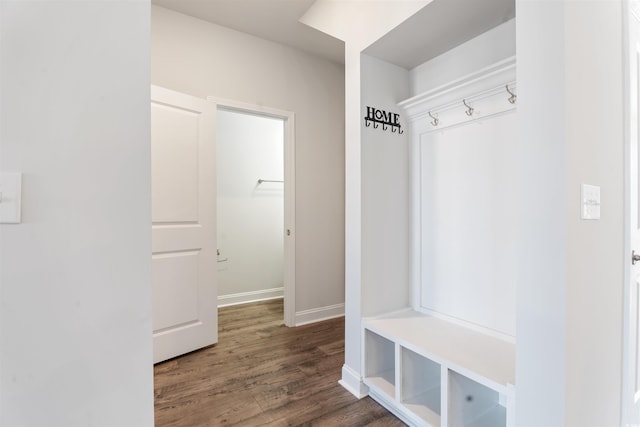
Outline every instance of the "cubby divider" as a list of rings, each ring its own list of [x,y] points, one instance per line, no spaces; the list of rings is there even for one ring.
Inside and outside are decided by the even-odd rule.
[[[383,392],[391,398],[395,399],[395,344],[391,341],[369,330],[365,330],[365,346],[368,356],[365,361],[365,377],[369,386],[372,386]]]

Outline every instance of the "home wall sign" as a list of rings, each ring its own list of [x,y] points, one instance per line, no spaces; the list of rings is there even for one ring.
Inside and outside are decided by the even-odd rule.
[[[404,133],[399,122],[400,115],[396,113],[389,112],[379,109],[373,107],[367,106],[367,114],[364,118],[366,127],[369,127],[373,124],[374,129],[377,129],[381,123],[382,125],[382,130],[387,130],[391,128],[392,133],[404,134]]]

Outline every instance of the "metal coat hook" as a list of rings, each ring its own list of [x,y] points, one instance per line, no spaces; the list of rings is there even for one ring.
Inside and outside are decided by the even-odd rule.
[[[465,114],[468,116],[472,116],[474,112],[474,108],[473,108],[467,104],[465,99],[463,99],[463,104],[467,107],[467,111],[465,111]]]
[[[438,126],[439,122],[437,115],[435,116],[430,112],[428,112],[429,118],[430,116],[432,120],[433,119],[430,123],[431,123],[431,125],[435,127]]]
[[[510,96],[508,99],[509,103],[514,104],[516,104],[515,103],[517,99],[517,95],[510,90],[508,84],[505,87]]]

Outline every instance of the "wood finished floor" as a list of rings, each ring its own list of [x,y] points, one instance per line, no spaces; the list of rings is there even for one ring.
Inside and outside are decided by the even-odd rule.
[[[286,328],[282,323],[283,311],[282,299],[265,302],[228,307],[219,309],[219,344],[155,365],[155,427],[246,426],[378,426],[390,427],[405,425],[370,398],[357,399],[338,384],[344,359],[344,319],[340,318],[294,328]]]

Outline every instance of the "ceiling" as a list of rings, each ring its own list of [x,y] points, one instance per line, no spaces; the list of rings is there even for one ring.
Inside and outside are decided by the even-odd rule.
[[[500,24],[509,20],[515,16],[515,0],[434,0],[381,39],[365,50],[366,53],[408,69],[412,68],[453,48]],[[305,51],[336,63],[344,64],[344,42],[298,22],[316,0],[152,0],[153,4],[216,24]]]
[[[385,60],[409,70],[515,17],[515,0],[434,0],[393,30],[365,50],[366,54]]]
[[[299,20],[316,0],[152,0],[153,4],[163,7],[222,26],[305,51],[312,54],[340,64],[344,64],[344,43],[339,40],[299,22]]]

